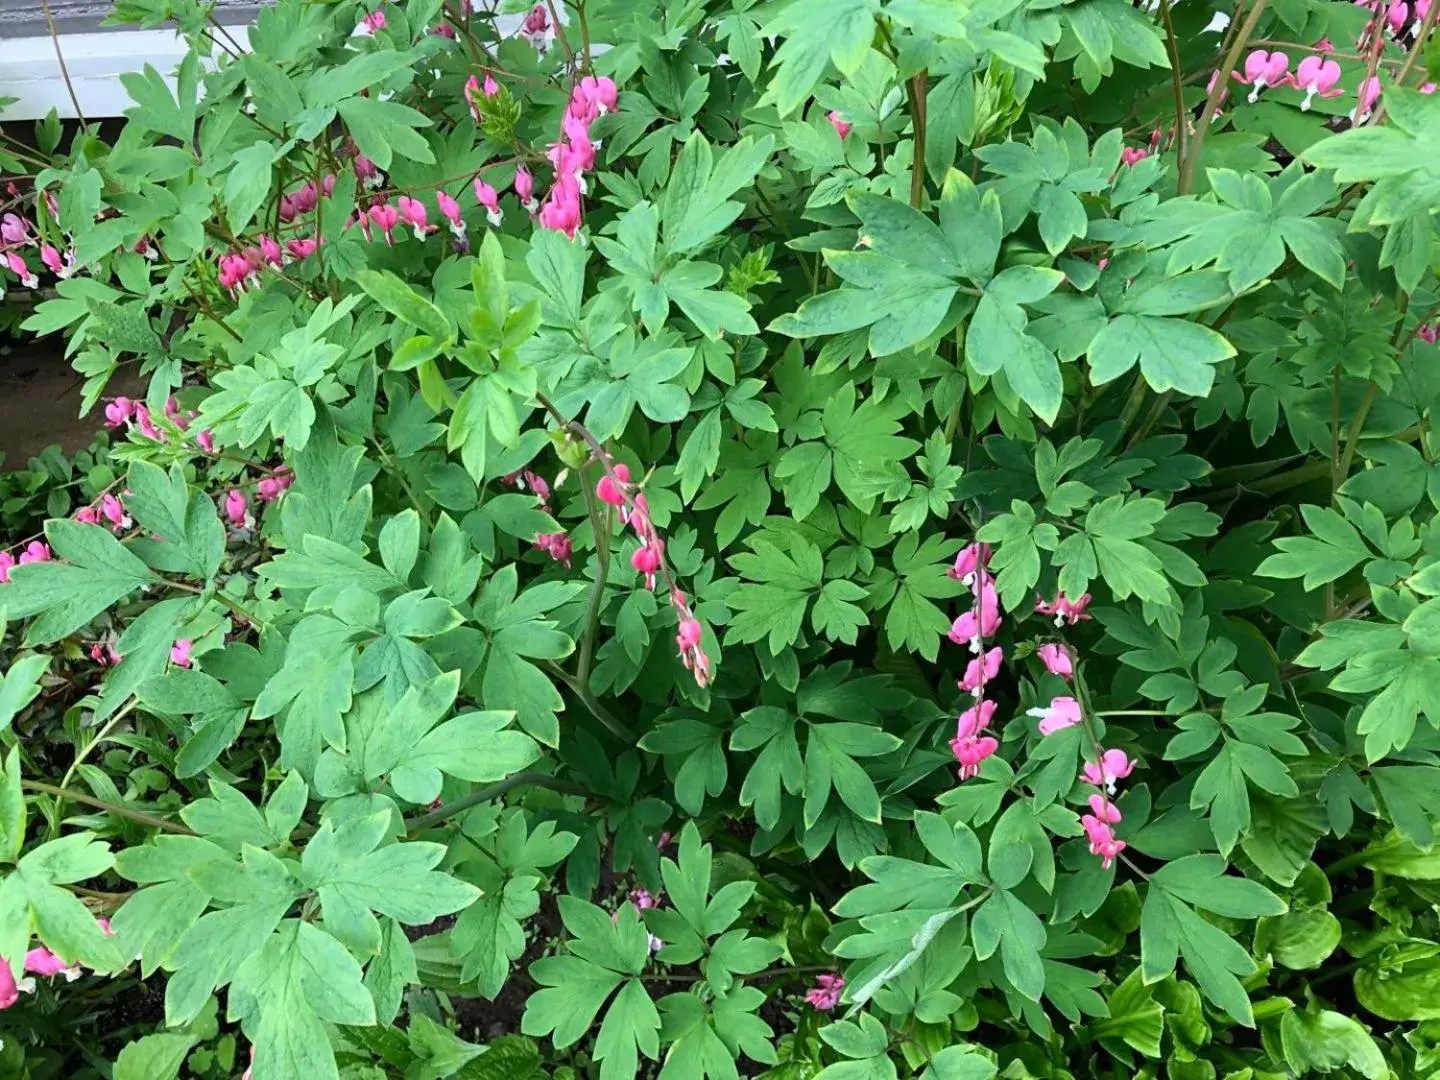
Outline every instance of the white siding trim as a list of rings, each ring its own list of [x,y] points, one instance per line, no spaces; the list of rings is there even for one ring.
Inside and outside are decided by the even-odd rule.
[[[74,90],[86,119],[120,117],[130,101],[118,77],[122,72],[138,71],[150,63],[174,86],[172,75],[186,53],[185,41],[171,30],[118,30],[114,31],[59,35],[59,43]],[[62,119],[75,119],[75,113],[56,55],[52,39],[46,35],[0,39],[0,97],[13,97],[19,100],[0,111],[0,121],[41,119],[53,107]],[[244,34],[232,32],[243,44]]]

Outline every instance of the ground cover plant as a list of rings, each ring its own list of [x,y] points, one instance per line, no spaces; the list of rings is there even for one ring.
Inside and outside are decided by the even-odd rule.
[[[60,335],[112,442],[45,492],[42,532],[13,531],[0,561],[4,675],[0,688],[0,1072],[21,1077],[478,1078],[1123,1078],[1422,1077],[1440,1072],[1440,479],[1430,416],[1440,401],[1435,215],[1440,206],[1439,4],[1094,0],[555,0],[497,14],[487,2],[272,3],[246,31],[221,28],[195,0],[119,0],[118,22],[180,28],[191,50],[170,81],[151,67],[124,77],[133,104],[115,138],[49,121],[0,152],[10,183],[0,236],[11,277],[53,290],[24,329]],[[149,378],[143,402],[106,389],[122,366]],[[37,481],[6,522],[37,510]]]

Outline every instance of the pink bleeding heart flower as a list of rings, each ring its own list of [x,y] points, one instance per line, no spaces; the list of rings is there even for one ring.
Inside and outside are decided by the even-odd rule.
[[[626,504],[625,491],[632,481],[629,467],[622,462],[614,464],[610,471],[597,482],[595,493],[597,498],[608,505],[622,507]]]
[[[1378,77],[1372,76],[1359,86],[1357,90],[1357,103],[1355,109],[1349,114],[1352,124],[1358,125],[1368,120],[1372,113],[1373,108],[1381,93],[1381,85]]]
[[[77,510],[74,516],[74,520],[80,523],[98,525],[100,521],[99,512],[94,506],[86,506]]]
[[[819,1011],[829,1011],[834,1009],[839,1003],[845,983],[843,976],[836,974],[819,974],[816,979],[816,985],[806,992],[805,1001]]]
[[[17,565],[17,561],[13,555],[7,551],[0,551],[0,584],[5,584],[10,582],[10,571]]]
[[[483,94],[487,97],[494,97],[498,94],[500,89],[499,85],[491,73],[487,71],[484,80],[482,90]]]
[[[142,436],[158,441],[164,441],[165,437],[161,431],[154,423],[147,407],[143,405],[137,405],[135,412],[135,425]]]
[[[1416,334],[1417,338],[1430,344],[1435,344],[1440,341],[1440,322],[1421,324],[1416,330]]]
[[[833,110],[827,114],[826,118],[843,141],[846,138],[853,128],[852,124],[844,120],[839,112]]]
[[[29,224],[25,219],[12,212],[6,212],[0,220],[0,237],[6,244],[24,244],[29,242]]]
[[[120,396],[106,406],[104,413],[106,418],[106,427],[113,429],[121,427],[131,419],[136,404],[126,397]]]
[[[553,534],[535,534],[534,545],[537,549],[547,553],[554,560],[569,567],[574,544],[568,534],[562,532]]]
[[[573,239],[582,220],[582,211],[579,186],[574,177],[563,172],[557,178],[537,216],[538,222],[542,228],[561,232]]]
[[[210,430],[201,430],[196,437],[196,441],[200,448],[209,454],[215,454],[215,446],[213,434]]]
[[[244,493],[237,489],[231,489],[226,496],[224,504],[224,512],[231,524],[237,527],[243,527],[247,524],[248,512],[248,502]]]
[[[984,686],[998,675],[1003,659],[1003,649],[997,646],[988,650],[981,656],[974,657],[969,661],[963,677],[958,684],[960,691],[982,697]]]
[[[1069,650],[1065,645],[1058,643],[1048,643],[1040,646],[1037,650],[1037,655],[1050,673],[1069,679],[1073,674],[1074,670],[1072,657]]]
[[[1045,707],[1028,710],[1026,714],[1035,717],[1039,720],[1038,729],[1042,736],[1048,736],[1064,729],[1078,725],[1082,722],[1082,710],[1079,702],[1074,698],[1066,696],[1057,696]]]
[[[423,239],[428,232],[435,231],[436,226],[428,225],[428,212],[426,206],[420,201],[402,195],[397,198],[397,212],[401,220],[411,225],[416,239]]]
[[[701,645],[703,633],[702,626],[689,612],[682,599],[677,602],[672,594],[672,601],[679,610],[679,619],[676,640],[683,666],[693,674],[698,687],[705,688],[710,682],[712,675],[712,663]]]
[[[499,205],[497,192],[492,186],[477,176],[474,181],[474,192],[478,203],[487,210],[487,220],[492,227],[498,228],[503,223],[503,213]]]
[[[1393,33],[1398,33],[1403,29],[1409,18],[1410,7],[1404,0],[1394,0],[1386,10],[1386,21]]]
[[[985,699],[978,702],[962,712],[957,719],[956,735],[952,742],[952,750],[955,743],[975,738],[981,731],[988,729],[997,708],[996,701]]]
[[[693,618],[688,618],[680,623],[677,630],[677,645],[683,650],[693,648],[700,643],[702,632],[701,624]]]
[[[1128,777],[1136,765],[1121,749],[1108,749],[1101,753],[1097,762],[1085,762],[1081,774],[1081,779],[1093,786],[1100,787],[1113,795],[1116,789],[1116,781]]]
[[[454,198],[444,191],[436,191],[436,197],[437,205],[442,215],[448,221],[451,232],[457,238],[465,237],[466,231],[458,203]]]
[[[371,36],[386,26],[387,22],[383,9],[378,9],[364,16],[356,26],[354,33],[359,36]]]
[[[193,642],[188,639],[177,639],[172,646],[169,655],[170,662],[179,667],[188,668],[192,666],[191,652],[193,647]]]
[[[1257,101],[1260,91],[1268,86],[1277,86],[1286,81],[1289,64],[1288,56],[1282,52],[1267,53],[1263,50],[1254,50],[1245,59],[1243,74],[1232,72],[1233,77],[1241,83],[1252,85],[1252,90],[1247,99],[1252,103]]]
[[[1122,819],[1121,811],[1104,795],[1097,793],[1090,796],[1088,802],[1094,817],[1101,822],[1108,824],[1118,824]]]
[[[384,182],[380,170],[368,157],[356,151],[354,158],[354,169],[357,177],[365,189],[372,190],[381,186]]]
[[[283,252],[279,243],[267,235],[262,235],[259,239],[259,248],[265,262],[275,267],[283,266]]]
[[[981,763],[998,751],[998,740],[990,736],[972,736],[967,738],[953,740],[951,744],[952,751],[959,765],[958,778],[962,782],[979,774]]]
[[[18,559],[18,563],[22,565],[40,562],[52,561],[53,555],[48,545],[43,542],[36,540],[29,543],[24,549]]]
[[[60,957],[44,946],[39,946],[28,951],[23,961],[24,971],[44,977],[63,975],[68,981],[72,981],[80,976],[81,971],[78,965],[65,963]]]
[[[119,497],[111,493],[106,493],[101,499],[101,513],[117,533],[130,528],[132,521]]]
[[[33,980],[21,980],[17,982],[6,958],[0,955],[0,1011],[7,1009],[18,1002],[22,991],[27,992],[33,992]]]
[[[973,543],[961,549],[957,555],[953,566],[946,572],[947,576],[968,586],[973,585],[977,571],[988,565],[992,550],[989,544]]]
[[[1089,840],[1091,853],[1102,858],[1102,869],[1109,869],[1113,862],[1127,846],[1125,842],[1116,838],[1110,825],[1089,814],[1081,817],[1081,822]]]
[[[999,600],[991,578],[983,570],[977,573],[978,603],[955,619],[948,634],[950,640],[958,644],[967,644],[972,653],[979,653],[984,639],[993,636],[997,632],[1003,621],[999,613]]]
[[[663,559],[661,548],[661,542],[657,538],[635,550],[630,559],[632,567],[644,576],[647,589],[654,590],[656,577]]]
[[[6,254],[6,259],[9,267],[20,279],[23,286],[27,288],[37,288],[39,284],[38,276],[31,271],[23,258],[13,251]]]
[[[533,215],[538,208],[538,202],[534,197],[534,180],[532,175],[522,163],[517,169],[514,184],[516,194],[526,211]]]
[[[1132,167],[1149,156],[1149,152],[1145,148],[1131,147],[1125,147],[1121,153],[1121,159],[1123,164],[1127,166]]]
[[[1331,60],[1324,60],[1320,56],[1310,55],[1300,62],[1294,80],[1296,87],[1306,92],[1300,107],[1302,111],[1309,110],[1313,97],[1318,96],[1326,98],[1339,96],[1344,92],[1336,86],[1342,75],[1341,65]]]
[[[58,249],[46,242],[41,248],[40,252],[41,260],[56,277],[63,280],[69,277],[72,271],[67,258],[63,257]]]
[[[618,88],[612,79],[607,76],[594,77],[586,76],[580,82],[572,99],[572,112],[582,116],[588,121],[599,115],[616,110],[618,102]]]
[[[1074,601],[1069,600],[1062,591],[1053,603],[1048,604],[1038,597],[1035,608],[1036,613],[1054,616],[1054,623],[1057,627],[1065,625],[1074,625],[1080,621],[1091,619],[1086,611],[1092,600],[1091,594],[1086,593]]]
[[[541,55],[548,51],[550,36],[550,25],[545,2],[537,2],[532,8],[521,25],[518,35],[529,43]]]
[[[318,249],[318,241],[313,238],[307,237],[303,238],[294,238],[286,242],[286,249],[294,260],[301,260],[313,254]]]
[[[398,225],[400,221],[400,213],[396,208],[385,202],[370,208],[369,215],[370,222],[384,233],[387,246],[393,246],[393,239],[392,232]]]

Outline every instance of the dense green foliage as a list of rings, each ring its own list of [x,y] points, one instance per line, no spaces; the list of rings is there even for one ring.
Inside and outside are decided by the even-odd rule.
[[[34,147],[0,146],[0,169],[28,176],[7,205],[3,248],[13,273],[54,287],[25,330],[60,335],[114,436],[107,455],[10,484],[9,527],[48,502],[43,538],[13,532],[0,565],[4,676],[0,689],[0,1075],[43,1078],[306,1080],[569,1077],[797,1079],[1422,1077],[1440,1072],[1440,477],[1430,419],[1440,402],[1435,214],[1440,208],[1440,97],[1426,81],[1439,3],[1371,10],[1338,0],[1160,1],[1154,12],[1115,0],[555,0],[497,20],[484,2],[267,4],[242,47],[196,0],[119,0],[121,22],[179,25],[192,50],[171,82],[150,67],[124,78],[133,103],[118,138],[41,123]],[[145,403],[106,396],[122,364],[150,379]]]

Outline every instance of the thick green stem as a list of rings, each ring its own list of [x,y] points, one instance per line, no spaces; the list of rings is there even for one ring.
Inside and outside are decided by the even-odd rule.
[[[1171,15],[1170,0],[1160,0],[1160,12],[1166,35],[1166,47],[1171,69],[1172,86],[1176,116],[1176,131],[1175,142],[1177,163],[1185,161],[1188,116],[1185,110],[1180,62],[1175,32]]]
[[[571,781],[538,772],[520,772],[489,786],[477,790],[463,797],[418,817],[406,819],[405,824],[407,834],[421,832],[481,804],[501,797],[517,787],[538,787],[570,794],[590,794],[585,788]]]
[[[57,799],[56,810],[66,801],[99,809],[129,820],[180,835],[194,835],[192,831],[184,825],[118,804],[99,799],[79,792],[42,782],[21,779],[21,788],[49,795]]]
[[[1241,54],[1252,35],[1267,5],[1267,0],[1255,0],[1245,21],[1236,35],[1205,101],[1194,137],[1180,169],[1176,193],[1182,195],[1188,194],[1193,190],[1195,174],[1201,160],[1204,143],[1212,120]]]
[[[914,139],[910,200],[911,206],[917,209],[921,206],[924,192],[926,143],[927,137],[927,118],[926,111],[928,87],[928,71],[923,69],[906,83],[910,101]]]

